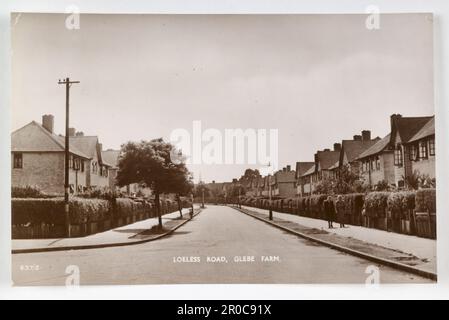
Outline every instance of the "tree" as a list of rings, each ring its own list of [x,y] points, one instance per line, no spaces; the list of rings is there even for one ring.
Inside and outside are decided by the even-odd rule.
[[[117,185],[124,186],[133,183],[140,183],[151,188],[155,196],[155,203],[158,217],[159,227],[162,230],[162,222],[160,200],[160,195],[166,193],[171,193],[182,194],[190,192],[192,184],[191,181],[191,176],[183,161],[173,161],[171,155],[176,154],[176,149],[172,144],[164,142],[162,138],[149,141],[133,142],[129,142],[121,146],[121,150],[118,164]]]
[[[245,170],[244,175],[243,177],[247,179],[251,179],[257,177],[261,176],[260,175],[260,173],[258,169],[254,169],[254,170],[249,168]]]

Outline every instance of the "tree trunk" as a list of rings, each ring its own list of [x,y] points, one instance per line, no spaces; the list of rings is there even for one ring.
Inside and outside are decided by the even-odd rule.
[[[162,223],[161,211],[160,202],[160,197],[159,192],[155,192],[155,200],[156,208],[158,219],[159,229],[162,229],[163,224]]]

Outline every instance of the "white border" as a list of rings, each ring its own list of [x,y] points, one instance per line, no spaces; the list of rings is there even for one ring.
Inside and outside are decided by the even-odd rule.
[[[449,298],[449,202],[447,197],[449,189],[449,165],[448,113],[449,91],[443,88],[448,88],[449,64],[442,63],[449,60],[449,1],[445,0],[371,0],[348,0],[344,1],[326,0],[297,1],[291,0],[224,0],[218,1],[196,0],[155,0],[146,2],[137,0],[118,1],[86,0],[61,0],[55,1],[45,0],[2,0],[0,4],[0,81],[1,85],[0,96],[0,182],[0,298],[41,299],[82,299],[86,298],[135,299],[331,299],[385,299],[391,298],[410,299],[414,298],[425,299]],[[365,8],[371,5],[379,6],[381,13],[398,12],[433,12],[435,16],[434,22],[435,54],[435,99],[438,154],[437,158],[438,204],[438,285],[388,285],[377,288],[349,285],[178,285],[82,287],[78,289],[52,288],[10,288],[10,152],[11,112],[9,108],[10,96],[10,29],[9,12],[65,12],[65,7],[72,5],[77,5],[83,13],[273,13],[365,13]]]

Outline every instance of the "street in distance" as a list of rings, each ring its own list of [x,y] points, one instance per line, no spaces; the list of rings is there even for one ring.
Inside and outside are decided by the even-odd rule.
[[[203,262],[210,263],[229,263],[228,257],[224,256],[208,256],[204,257],[196,256],[177,256],[173,258],[173,263],[199,263]],[[272,255],[267,256],[263,255],[256,258],[256,256],[234,256],[230,262],[239,263],[272,262],[281,262],[280,256],[270,256]]]

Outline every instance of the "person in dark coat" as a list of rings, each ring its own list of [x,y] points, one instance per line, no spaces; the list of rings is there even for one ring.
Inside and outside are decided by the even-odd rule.
[[[333,222],[335,219],[335,209],[334,204],[331,197],[329,196],[324,202],[324,211],[328,222],[328,226],[329,228],[333,228]]]
[[[340,228],[345,228],[345,204],[341,195],[339,195],[335,204],[335,208],[337,215],[338,222],[340,223]]]

